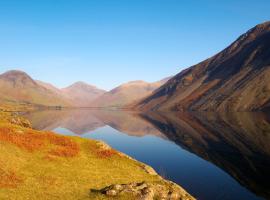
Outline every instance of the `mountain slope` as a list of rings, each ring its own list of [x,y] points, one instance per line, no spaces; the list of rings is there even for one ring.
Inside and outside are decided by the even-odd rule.
[[[61,89],[60,89],[56,87],[50,83],[47,83],[39,80],[35,80],[38,84],[44,87],[49,90],[50,90],[55,93],[61,96],[62,94],[63,96]]]
[[[208,110],[222,111],[226,110],[237,111],[245,111],[260,110],[268,108],[270,103],[270,30],[270,21],[256,26],[241,36],[233,43],[223,51],[212,57],[179,73],[156,91],[136,104],[135,108],[142,110]]]
[[[64,99],[60,97],[50,90],[42,86],[35,81],[28,75],[24,72],[15,70],[12,70],[0,75],[0,100],[3,102],[8,101],[12,101],[28,103],[49,106],[66,106],[70,104]]]
[[[123,84],[108,92],[107,92],[98,98],[93,101],[93,106],[100,107],[121,107],[123,106],[131,103],[145,97],[150,94],[159,87],[165,83],[168,79],[168,78],[159,81],[151,83],[150,83],[143,81],[133,81]]]
[[[70,100],[74,106],[81,107],[87,107],[91,106],[91,101],[96,98],[100,96],[106,92],[105,90],[100,89],[96,87],[83,82],[77,82],[68,87],[64,88],[61,90],[64,96]]]

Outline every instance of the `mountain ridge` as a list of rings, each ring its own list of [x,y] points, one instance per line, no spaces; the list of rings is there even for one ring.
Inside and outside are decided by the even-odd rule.
[[[269,79],[270,71],[270,59],[268,55],[270,55],[270,22],[265,22],[254,27],[241,36],[234,42],[222,51],[212,57],[207,59],[180,72],[153,93],[142,100],[132,108],[145,111],[150,110],[187,110],[210,111],[246,111],[261,110],[265,109],[265,105],[268,105],[270,100],[270,83]]]
[[[93,101],[92,103],[94,107],[106,108],[110,107],[119,108],[124,108],[125,106],[130,104],[150,94],[159,87],[166,82],[169,78],[166,78],[159,81],[154,82],[150,83],[145,81],[140,80],[132,81],[125,83],[124,83],[113,89],[105,93]]]

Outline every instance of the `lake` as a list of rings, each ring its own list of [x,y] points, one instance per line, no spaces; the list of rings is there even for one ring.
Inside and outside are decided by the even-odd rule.
[[[225,113],[221,114],[213,113],[181,113],[177,112],[163,113],[154,112],[150,113],[133,113],[133,112],[78,109],[76,110],[54,110],[40,111],[24,114],[25,117],[31,121],[33,128],[41,130],[52,130],[60,134],[79,136],[85,138],[90,138],[104,141],[114,148],[134,158],[151,166],[162,176],[179,184],[199,200],[247,200],[270,199],[270,115],[263,113]]]

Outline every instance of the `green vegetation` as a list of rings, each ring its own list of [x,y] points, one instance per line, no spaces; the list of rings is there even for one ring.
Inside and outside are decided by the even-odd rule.
[[[37,131],[30,128],[23,127],[25,123],[18,125],[10,121],[18,122],[18,117],[14,118],[11,113],[0,112],[0,152],[0,199],[51,199],[106,199],[111,198],[98,192],[90,192],[91,189],[97,190],[113,184],[124,184],[144,182],[151,184],[157,184],[167,185],[168,183],[159,176],[153,173],[149,173],[149,167],[126,156],[112,149],[102,142],[74,137],[61,136],[47,131]],[[135,196],[131,193],[125,193],[116,199],[135,199]]]

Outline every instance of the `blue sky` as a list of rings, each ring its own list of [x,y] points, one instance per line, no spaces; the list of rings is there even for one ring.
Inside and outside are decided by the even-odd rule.
[[[87,82],[105,89],[110,89],[122,83],[133,80],[155,81],[175,74],[187,67],[197,63],[213,55],[227,46],[243,33],[255,25],[270,19],[270,0],[225,0],[221,1],[209,0],[68,0],[0,0],[0,73],[12,69],[20,69],[30,74],[33,78],[49,82],[59,87],[64,87],[78,80]]]

